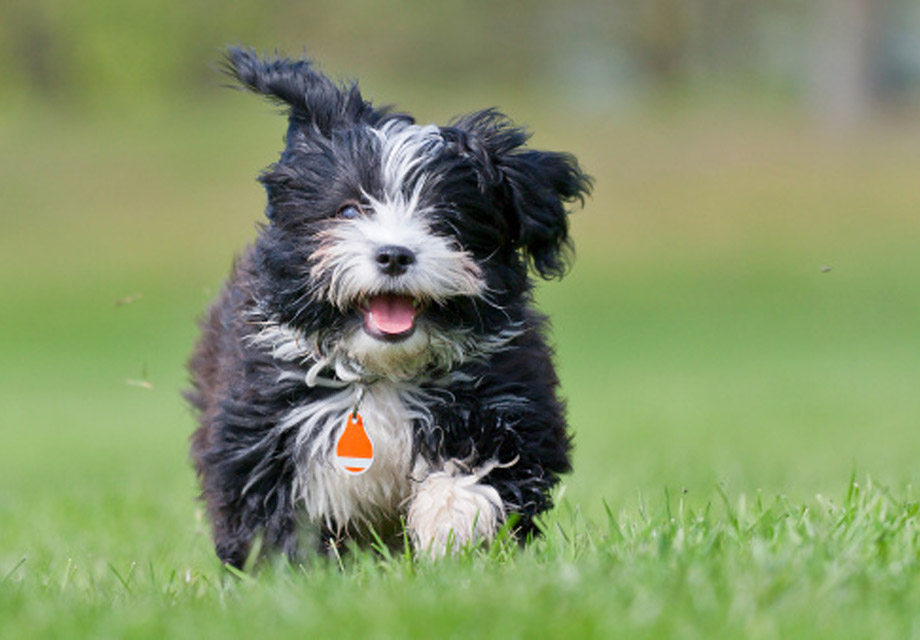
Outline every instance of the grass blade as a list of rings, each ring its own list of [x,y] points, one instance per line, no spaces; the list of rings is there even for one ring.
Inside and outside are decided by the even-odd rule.
[[[20,567],[24,565],[27,559],[24,555],[4,577],[3,580],[0,580],[0,585],[5,584],[14,574]]]

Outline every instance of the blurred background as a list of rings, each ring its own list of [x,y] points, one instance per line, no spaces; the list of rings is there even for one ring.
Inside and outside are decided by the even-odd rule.
[[[5,0],[0,7],[0,517],[0,558],[14,563],[25,549],[53,563],[53,547],[128,553],[156,527],[164,553],[184,552],[183,540],[210,559],[185,450],[194,420],[179,396],[199,317],[262,217],[263,193],[254,178],[279,153],[284,119],[257,98],[225,89],[217,65],[222,47],[235,43],[317,58],[332,76],[360,79],[365,96],[435,122],[493,105],[534,130],[533,146],[574,152],[597,181],[594,197],[571,218],[578,256],[570,277],[541,287],[538,300],[554,317],[558,357],[577,447],[575,472],[566,479],[563,501],[599,518],[604,500],[615,509],[634,506],[637,493],[663,499],[663,489],[705,504],[718,482],[734,493],[842,494],[851,471],[898,487],[917,482],[920,433],[920,7],[914,0],[690,0],[460,1],[218,2]]]

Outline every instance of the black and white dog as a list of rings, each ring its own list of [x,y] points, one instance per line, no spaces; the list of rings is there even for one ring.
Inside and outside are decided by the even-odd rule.
[[[494,109],[463,116],[444,127],[416,124],[411,116],[373,107],[354,86],[339,86],[307,61],[258,57],[252,50],[230,49],[226,69],[240,84],[290,109],[285,149],[259,179],[268,193],[267,224],[237,262],[224,289],[202,323],[203,333],[190,362],[192,389],[187,393],[201,420],[191,445],[220,560],[241,567],[259,537],[264,550],[277,550],[297,559],[306,539],[317,545],[374,534],[399,537],[403,526],[418,552],[437,556],[470,542],[490,540],[510,514],[516,514],[519,536],[533,530],[533,517],[551,506],[549,491],[569,468],[570,441],[546,335],[548,321],[533,308],[529,267],[545,279],[564,274],[569,246],[566,203],[583,200],[591,184],[572,155],[526,149],[527,134]]]

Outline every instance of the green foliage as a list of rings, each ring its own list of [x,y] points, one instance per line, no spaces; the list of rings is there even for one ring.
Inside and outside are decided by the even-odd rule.
[[[412,79],[421,84],[445,88],[497,84],[592,104],[627,101],[644,88],[664,89],[672,98],[692,83],[711,88],[714,81],[787,93],[802,85],[802,70],[794,58],[809,40],[807,13],[798,3],[752,2],[730,6],[710,0],[660,0],[638,4],[624,0],[579,0],[564,6],[545,0],[490,2],[483,0],[444,0],[435,3],[418,0],[343,0],[333,3],[266,0],[259,2],[180,1],[176,0],[62,2],[58,0],[8,0],[0,6],[0,66],[6,94],[24,103],[49,103],[58,108],[106,113],[114,109],[142,109],[161,106],[187,96],[206,97],[219,83],[212,71],[223,47],[246,43],[269,52],[279,48],[295,56],[305,51],[328,66],[333,73],[366,78]],[[780,24],[784,38],[775,37]]]
[[[95,0],[91,2],[57,2],[53,0],[11,0],[0,7],[0,24],[5,24],[4,44],[0,49],[0,67],[9,72],[16,86],[35,97],[50,101],[58,107],[100,109],[107,107],[143,107],[150,103],[179,98],[189,92],[200,94],[220,83],[214,71],[222,47],[244,39],[260,43],[269,27],[266,10],[271,10],[273,3],[237,3],[233,6],[211,0],[196,2],[176,2],[172,0],[152,0],[148,2],[121,2],[113,0]]]

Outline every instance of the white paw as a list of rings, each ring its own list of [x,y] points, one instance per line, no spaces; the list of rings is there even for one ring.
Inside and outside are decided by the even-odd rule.
[[[459,472],[455,465],[449,464],[444,471],[430,473],[415,489],[409,507],[407,518],[407,527],[416,549],[433,557],[441,557],[449,551],[456,551],[471,541],[489,542],[493,539],[505,516],[501,499],[495,487],[478,482],[484,474],[479,475]]]

